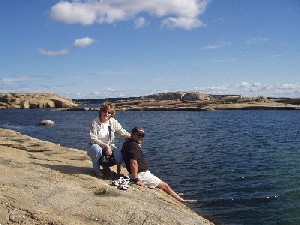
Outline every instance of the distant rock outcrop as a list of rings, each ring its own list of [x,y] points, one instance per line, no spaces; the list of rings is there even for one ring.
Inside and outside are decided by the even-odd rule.
[[[176,92],[158,93],[146,96],[123,98],[97,99],[99,100],[91,99],[76,99],[76,102],[84,104],[91,104],[96,103],[100,105],[106,100],[114,103],[117,110],[128,111],[205,111],[226,110],[230,110],[273,109],[279,109],[283,110],[287,109],[291,110],[300,109],[300,98],[273,98],[264,96],[250,97],[238,95],[215,95],[198,92],[191,92],[180,91]],[[99,110],[99,108],[70,108],[71,111],[94,111]]]
[[[115,105],[118,110],[125,110],[136,111],[140,110],[149,111],[209,111],[231,109],[231,110],[236,109],[300,109],[299,104],[299,99],[273,99],[265,96],[249,97],[238,95],[212,95],[199,92],[189,92],[179,91],[177,92],[158,93],[151,95],[128,99],[116,100]]]
[[[198,92],[187,92],[180,91],[176,92],[158,93],[156,94],[150,95],[143,97],[148,99],[151,98],[155,100],[180,100],[184,101],[185,100],[189,101],[206,100],[211,100],[211,96],[207,94]]]
[[[23,109],[44,108],[72,108],[77,106],[78,104],[74,103],[72,100],[61,97],[55,94],[49,93],[0,93],[0,108],[19,108]]]

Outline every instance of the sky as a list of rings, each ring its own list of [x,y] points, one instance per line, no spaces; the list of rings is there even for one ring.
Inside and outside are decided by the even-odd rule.
[[[0,92],[20,92],[33,93],[40,92],[55,93],[68,98],[107,98],[143,96],[158,93],[181,91],[250,96],[291,97],[300,97],[300,1],[296,0],[70,0],[66,1],[52,0],[0,0]]]

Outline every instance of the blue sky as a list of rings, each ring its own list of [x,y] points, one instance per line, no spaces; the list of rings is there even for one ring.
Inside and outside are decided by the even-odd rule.
[[[99,98],[140,96],[169,91],[189,91],[213,94],[237,94],[249,96],[300,97],[300,1],[296,0],[160,0],[79,0],[69,1],[47,0],[0,0],[1,13],[0,26],[0,92],[53,92],[68,98]]]

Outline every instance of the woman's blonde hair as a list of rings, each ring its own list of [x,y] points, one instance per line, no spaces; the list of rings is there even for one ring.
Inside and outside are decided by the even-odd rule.
[[[115,106],[111,103],[107,101],[103,102],[101,107],[99,111],[99,115],[100,117],[102,112],[107,112],[107,111],[111,113],[111,117],[113,117],[115,114]]]

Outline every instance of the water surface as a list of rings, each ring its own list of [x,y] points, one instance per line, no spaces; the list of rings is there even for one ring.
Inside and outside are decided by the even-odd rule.
[[[129,131],[136,125],[145,126],[146,136],[143,146],[144,151],[149,162],[151,171],[167,182],[176,191],[184,194],[186,198],[197,199],[199,203],[190,206],[194,211],[218,224],[300,224],[300,111],[280,110],[238,110],[234,111],[190,112],[117,112],[116,118]],[[77,148],[85,150],[87,146],[89,126],[92,119],[97,116],[99,112],[67,112],[36,109],[38,110],[0,110],[0,127],[17,130],[25,134],[41,139],[59,143],[64,146]],[[39,122],[44,119],[52,119],[56,125],[51,127],[38,126]],[[118,138],[117,143],[121,147],[121,142]]]

